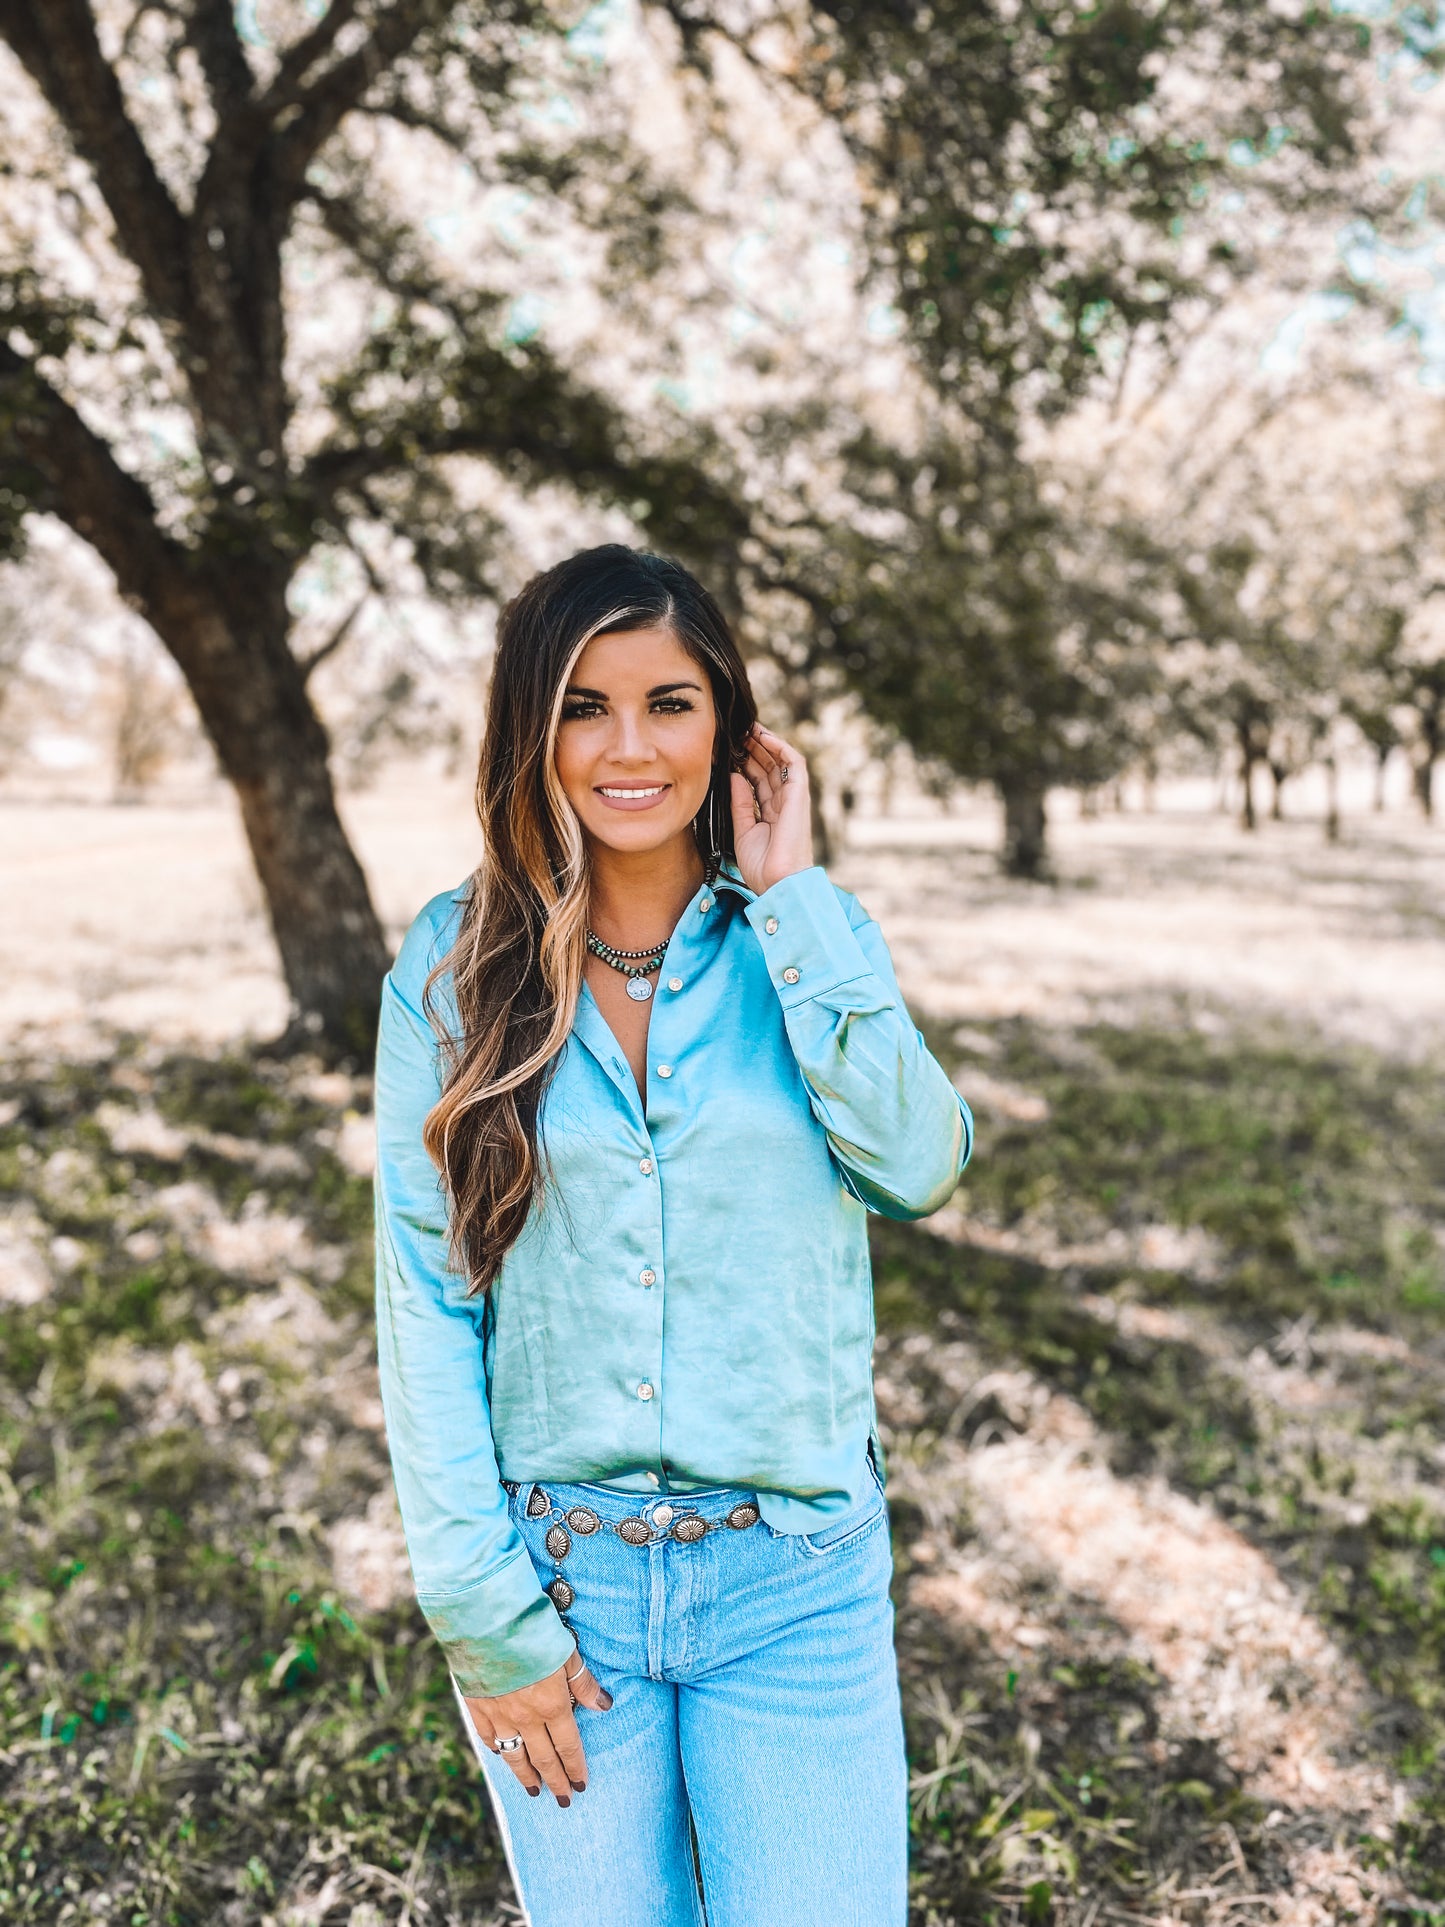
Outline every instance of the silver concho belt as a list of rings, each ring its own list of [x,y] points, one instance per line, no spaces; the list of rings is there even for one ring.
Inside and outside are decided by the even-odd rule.
[[[761,1515],[757,1504],[745,1500],[734,1505],[722,1519],[710,1522],[691,1512],[672,1517],[669,1524],[659,1531],[644,1517],[632,1515],[614,1524],[584,1504],[564,1509],[554,1504],[549,1493],[540,1485],[534,1485],[524,1510],[528,1519],[552,1519],[544,1540],[547,1553],[559,1569],[546,1589],[559,1613],[565,1614],[575,1602],[575,1590],[559,1568],[574,1548],[574,1535],[585,1538],[600,1532],[612,1532],[626,1544],[638,1548],[671,1540],[684,1545],[696,1544],[711,1532],[729,1529],[740,1532],[757,1524]],[[506,1490],[514,1495],[520,1488],[512,1482],[503,1481]]]

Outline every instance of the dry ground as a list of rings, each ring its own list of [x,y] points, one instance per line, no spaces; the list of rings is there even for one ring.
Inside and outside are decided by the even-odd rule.
[[[909,997],[980,1115],[979,1156],[955,1202],[926,1228],[878,1227],[880,1402],[888,1440],[916,1795],[915,1922],[1317,1922],[1442,1918],[1445,1607],[1445,1139],[1437,1093],[1445,1046],[1445,837],[1399,815],[1359,822],[1330,850],[1312,823],[1269,825],[1253,840],[1202,811],[1061,822],[1054,884],[1010,885],[993,869],[989,813],[861,823],[835,869],[884,923]],[[12,1824],[0,1857],[0,1910],[18,1919],[312,1923],[507,1919],[506,1892],[412,1607],[387,1480],[366,1323],[366,1081],[261,1061],[248,1043],[280,1028],[284,1007],[232,813],[218,802],[140,809],[0,803],[0,1049],[0,1290],[6,1323],[5,1497],[11,1532],[0,1628]],[[464,786],[418,781],[352,800],[348,812],[391,928],[466,870],[473,847]]]

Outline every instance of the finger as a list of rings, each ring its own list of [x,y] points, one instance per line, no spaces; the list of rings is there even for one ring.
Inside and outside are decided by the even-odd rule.
[[[581,1672],[577,1674],[568,1682],[573,1697],[576,1702],[593,1710],[603,1712],[610,1710],[614,1703],[613,1696],[597,1680],[590,1670],[584,1666]]]
[[[570,1806],[571,1790],[569,1777],[560,1760],[546,1725],[536,1724],[524,1728],[526,1751],[533,1767],[562,1807]]]
[[[771,758],[776,767],[776,777],[791,784],[807,780],[807,763],[801,752],[774,733],[759,725],[758,729],[762,748]],[[788,772],[786,779],[782,779],[783,768]]]
[[[516,1751],[503,1753],[499,1755],[529,1795],[538,1798],[542,1789],[542,1783],[528,1754],[529,1750],[525,1747]]]
[[[765,812],[777,802],[780,785],[778,781],[776,764],[769,768],[750,755],[744,762],[743,772],[752,786],[760,808]]]
[[[747,751],[770,769],[778,759],[774,752],[775,746],[780,739],[774,738],[769,739],[771,734],[760,724],[755,724],[747,740]]]
[[[733,773],[730,778],[730,793],[735,841],[741,838],[754,827],[759,819],[754,789],[745,775]]]
[[[573,1712],[569,1707],[566,1713],[548,1721],[549,1735],[572,1790],[578,1792],[585,1791],[588,1775],[584,1748]]]
[[[464,1702],[476,1736],[492,1753],[497,1751],[495,1727],[485,1710],[483,1702],[468,1699]]]

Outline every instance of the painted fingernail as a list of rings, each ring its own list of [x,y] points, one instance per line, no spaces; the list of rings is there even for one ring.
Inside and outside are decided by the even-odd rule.
[[[615,1702],[613,1696],[604,1690],[600,1697],[600,1702],[601,1710],[611,1710]]]
[[[526,1790],[529,1796],[535,1798],[539,1796],[541,1789],[538,1787],[528,1787]]]
[[[574,1781],[569,1782],[574,1791],[580,1794],[586,1790],[586,1783],[581,1783]]]
[[[562,1808],[570,1807],[571,1802],[569,1798],[562,1796],[557,1796],[557,1805]]]

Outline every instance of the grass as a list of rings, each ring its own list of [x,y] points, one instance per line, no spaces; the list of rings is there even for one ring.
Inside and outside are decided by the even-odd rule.
[[[0,1569],[0,1916],[7,1921],[160,1923],[492,1921],[506,1886],[501,1856],[455,1715],[446,1670],[413,1607],[355,1615],[336,1595],[325,1538],[334,1517],[359,1509],[384,1476],[379,1440],[358,1434],[341,1407],[368,1312],[369,1197],[326,1145],[335,1109],[303,1097],[282,1069],[183,1058],[144,1069],[132,1053],[113,1066],[69,1066],[11,1080],[0,1146],[0,1194],[33,1209],[60,1250],[63,1274],[41,1304],[8,1307],[1,1319],[4,1567]],[[307,1340],[284,1330],[270,1347],[237,1314],[271,1287],[197,1254],[164,1209],[167,1189],[197,1184],[231,1212],[300,1213],[318,1262],[300,1276]],[[228,1157],[207,1140],[167,1157],[116,1151],[94,1114],[116,1100],[234,1142]]]
[[[1019,1365],[1078,1401],[1107,1435],[1113,1467],[1123,1475],[1157,1474],[1198,1495],[1267,1552],[1362,1668],[1379,1696],[1369,1748],[1416,1788],[1413,1809],[1389,1843],[1359,1842],[1362,1855],[1394,1870],[1423,1910],[1399,1917],[1445,1918],[1445,1779],[1445,1500],[1438,1479],[1445,1387],[1445,1129],[1433,1072],[1315,1043],[1096,1028],[1059,1035],[1012,1023],[968,1031],[972,1050],[933,1038],[967,1091],[970,1071],[1047,1100],[1048,1118],[1024,1125],[983,1115],[979,1153],[958,1200],[971,1227],[1017,1234],[1015,1251],[941,1240],[923,1228],[877,1223],[874,1234],[880,1325],[886,1336],[963,1329],[988,1365]],[[970,1693],[980,1709],[948,1802],[931,1793],[918,1804],[923,1891],[965,1896],[964,1912],[937,1911],[937,1919],[1027,1919],[1093,1896],[1136,1908],[1167,1889],[1171,1873],[1237,1857],[1253,1879],[1272,1884],[1262,1817],[1219,1764],[1144,1757],[1101,1727],[1075,1669],[1035,1669],[1000,1693],[995,1661],[972,1653],[944,1703],[914,1696],[914,1758],[944,1745]],[[1006,1881],[988,1851],[991,1791],[1010,1776],[1054,1816],[1054,1863],[1022,1855],[1034,1882]],[[1161,1224],[1206,1231],[1217,1253],[1207,1279],[1100,1256],[1109,1236]],[[930,1378],[926,1357],[910,1366],[921,1415],[910,1445],[948,1428],[958,1395]],[[1291,1367],[1327,1394],[1292,1411],[1271,1396],[1260,1362]],[[1134,1330],[1123,1312],[1188,1310],[1184,1336]],[[1086,1812],[1057,1793],[1084,1772],[1095,1792]],[[987,1400],[969,1411],[966,1434],[999,1418]],[[903,1572],[913,1527],[894,1505]],[[1149,1735],[1149,1682],[1137,1680],[1133,1693]],[[1100,1703],[1116,1712],[1132,1698],[1116,1681]],[[1363,1333],[1384,1343],[1340,1352],[1333,1343]]]
[[[353,1927],[508,1919],[506,1875],[435,1648],[410,1604],[366,1612],[337,1593],[328,1535],[385,1484],[383,1440],[358,1405],[368,1370],[369,1200],[335,1149],[341,1113],[366,1095],[296,1066],[149,1054],[130,1043],[104,1064],[15,1065],[0,1083],[0,1215],[42,1254],[51,1277],[45,1295],[0,1309],[0,1917],[19,1922],[127,1922],[133,1927]],[[1012,1022],[934,1038],[967,1089],[970,1070],[1044,1101],[1048,1117],[1025,1124],[982,1106],[979,1154],[960,1199],[964,1241],[878,1222],[875,1247],[883,1344],[961,1330],[984,1362],[1021,1368],[1080,1403],[1102,1430],[1119,1475],[1155,1474],[1208,1501],[1268,1553],[1367,1673],[1378,1703],[1367,1745],[1417,1792],[1392,1838],[1354,1844],[1398,1875],[1423,1921],[1445,1893],[1445,1529],[1436,1456],[1445,1399],[1445,1119],[1430,1072],[1300,1039],[1093,1027],[1064,1034]],[[895,1502],[902,1660],[915,1779],[915,1925],[1209,1917],[1210,1896],[1279,1890],[1288,1876],[1269,1817],[1210,1741],[1165,1730],[1162,1681],[1095,1609],[1074,1601],[1057,1637],[1016,1669],[911,1601],[912,1550],[927,1523],[902,1495]],[[909,1449],[921,1465],[958,1417],[959,1397],[923,1354],[910,1367]],[[1138,1238],[1157,1225],[1200,1236],[1205,1269],[1145,1265]],[[1327,1387],[1328,1398],[1297,1410],[1271,1395],[1271,1371]],[[966,1415],[966,1438],[1005,1417],[985,1400]],[[949,1522],[959,1548],[977,1534],[963,1508]]]

